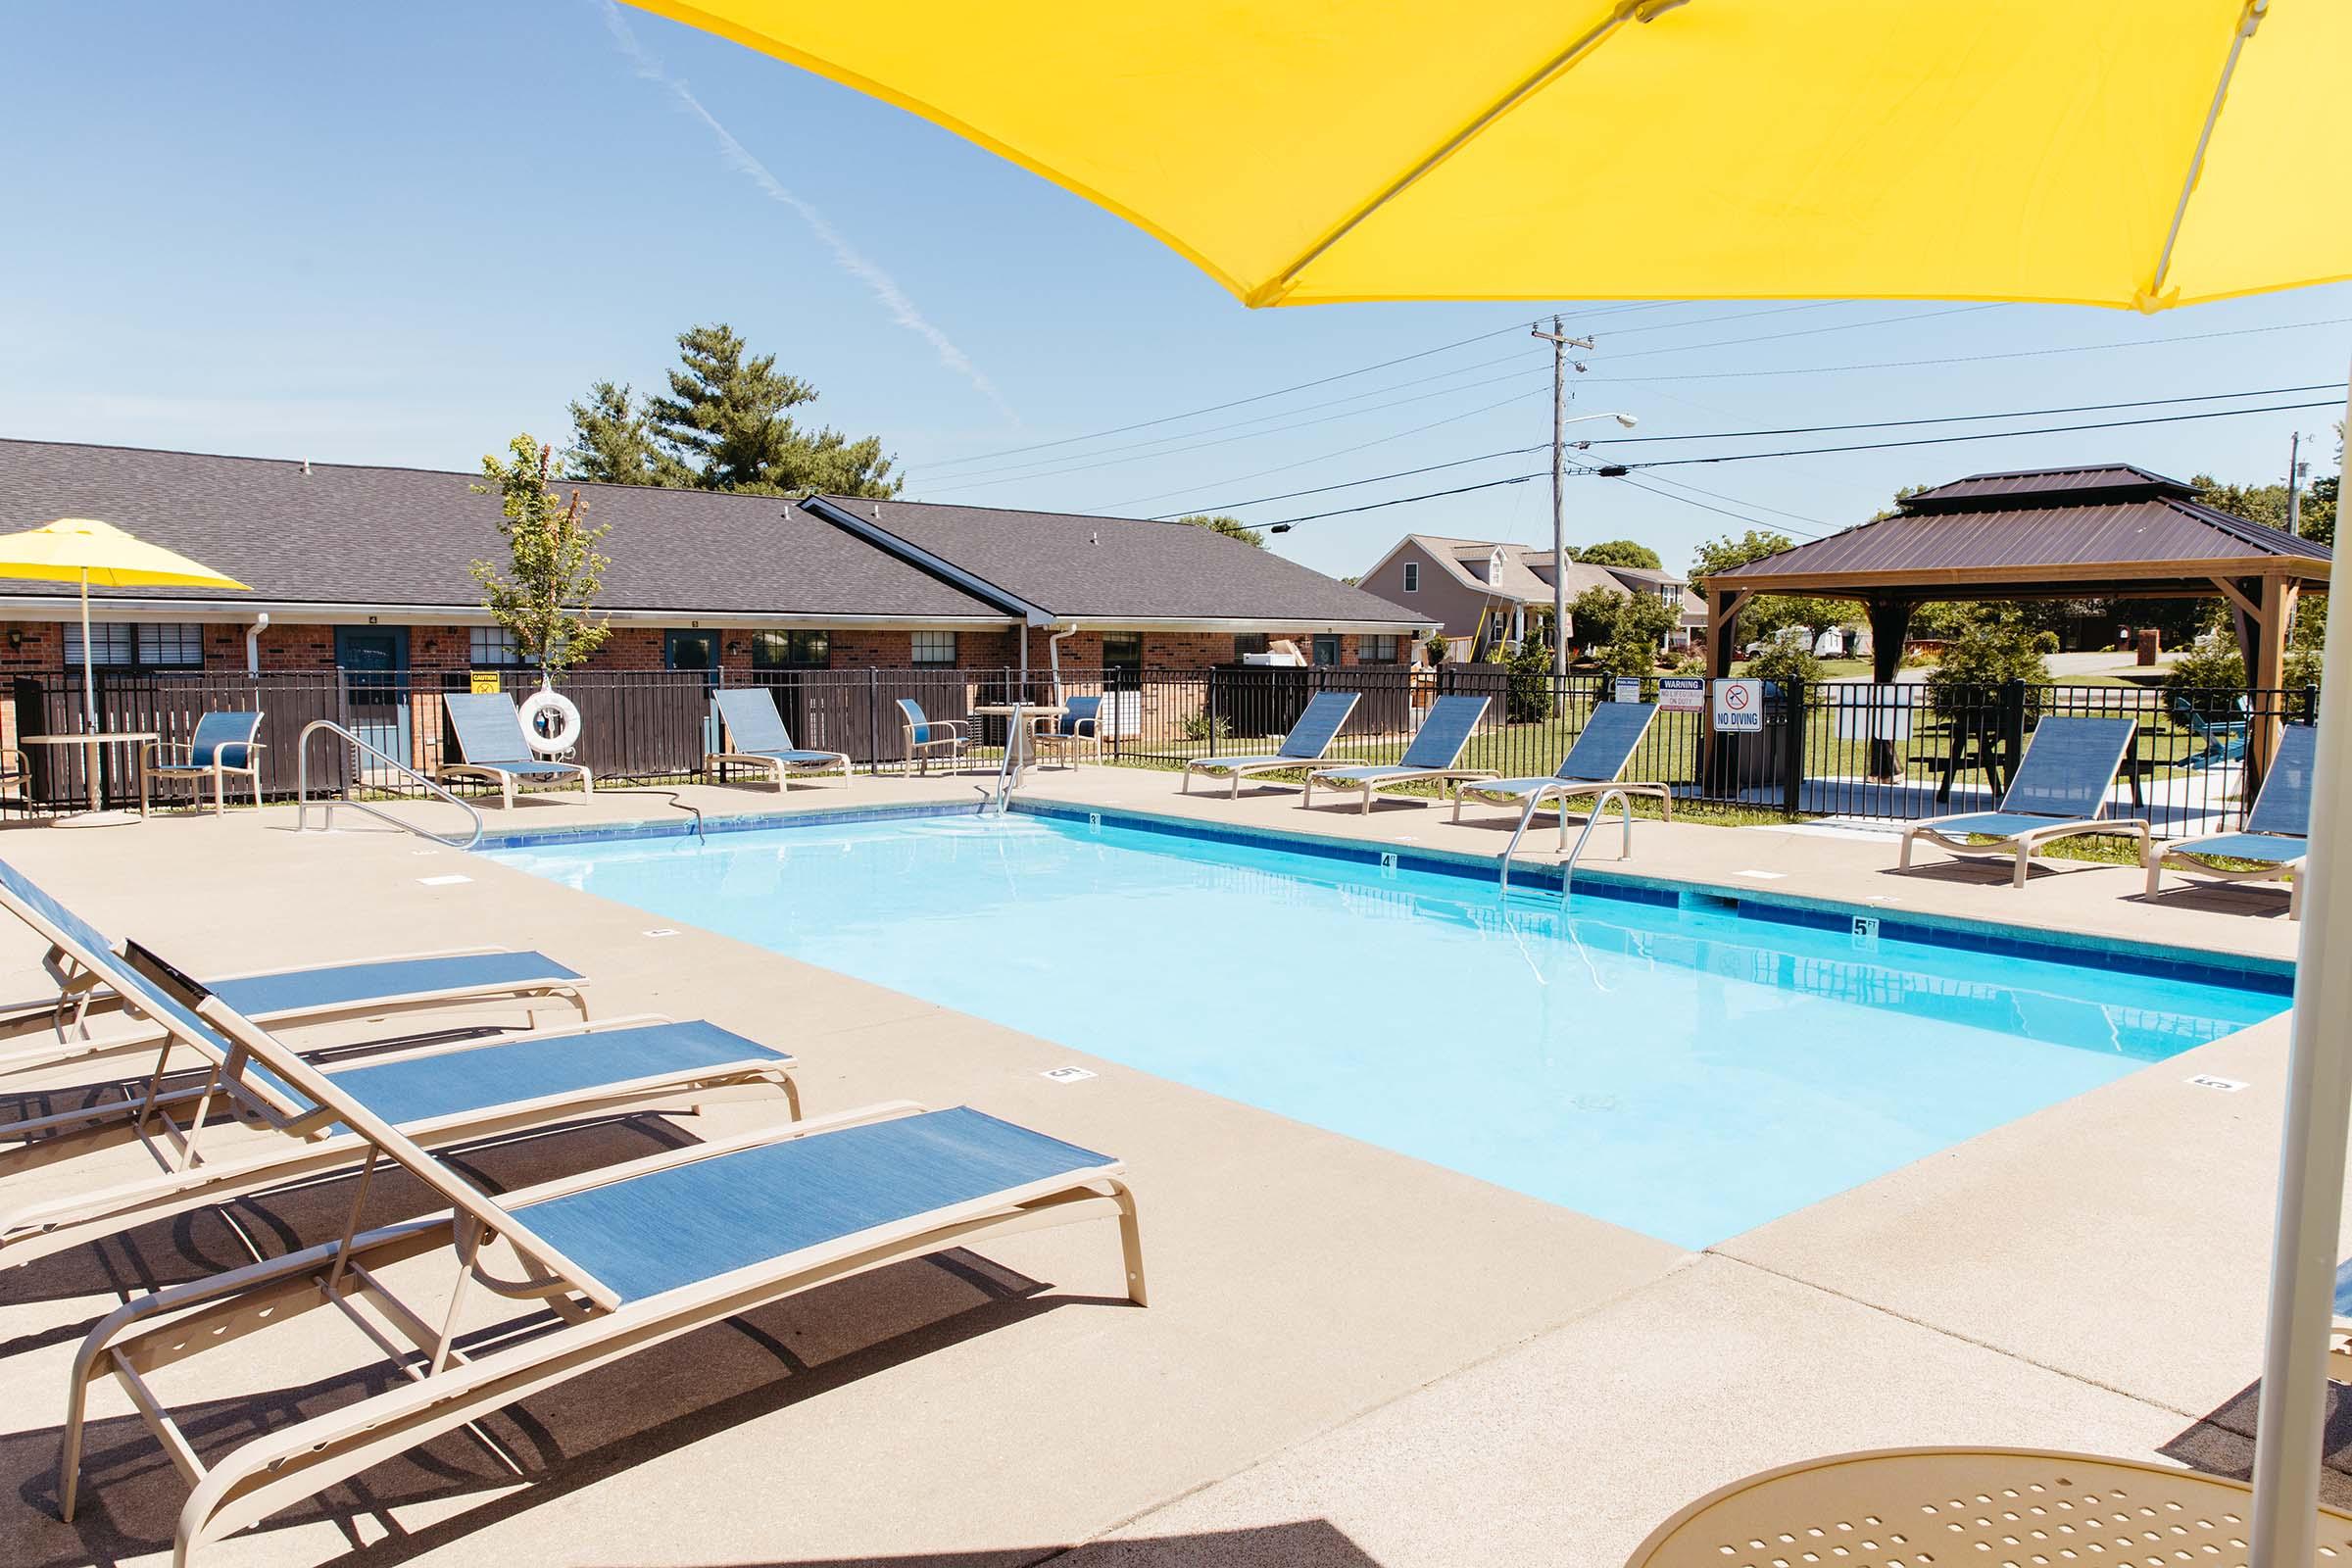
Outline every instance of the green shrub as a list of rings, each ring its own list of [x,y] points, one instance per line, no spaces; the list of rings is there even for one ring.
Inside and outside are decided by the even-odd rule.
[[[2051,677],[2035,631],[2027,624],[2021,612],[2013,605],[1997,604],[1975,606],[1958,632],[1947,641],[1937,666],[1925,679],[1940,701],[1958,689],[1997,687],[2013,680],[2034,684],[2047,684]]]
[[[1508,722],[1534,722],[1548,719],[1553,712],[1552,651],[1541,640],[1531,636],[1507,659],[1506,718]]]
[[[1200,713],[1184,720],[1181,729],[1182,737],[1188,741],[1221,744],[1233,733],[1231,723],[1225,716]]]
[[[1427,640],[1425,647],[1426,657],[1432,665],[1442,664],[1446,659],[1450,646],[1446,637],[1442,633],[1433,633]]]
[[[2189,689],[2241,688],[2248,682],[2244,661],[2231,632],[2216,630],[2202,634],[2186,648],[2179,652],[2164,676],[2164,689],[2169,693]]]
[[[1804,642],[1793,639],[1779,639],[1770,643],[1745,664],[1746,676],[1780,682],[1793,681],[1814,682],[1822,680],[1824,672],[1821,662]]]

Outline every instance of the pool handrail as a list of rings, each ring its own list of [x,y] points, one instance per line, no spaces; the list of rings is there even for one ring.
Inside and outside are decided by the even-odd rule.
[[[471,821],[471,832],[464,838],[440,834],[409,822],[367,802],[351,799],[348,779],[340,796],[321,797],[322,830],[332,831],[332,813],[338,806],[349,807],[403,830],[460,850],[471,850],[479,844],[485,830],[485,821],[478,809],[430,777],[385,754],[334,720],[318,719],[306,725],[295,743],[298,761],[297,832],[307,831],[311,801],[308,772],[309,744],[314,734],[323,731],[441,800],[461,808]]]

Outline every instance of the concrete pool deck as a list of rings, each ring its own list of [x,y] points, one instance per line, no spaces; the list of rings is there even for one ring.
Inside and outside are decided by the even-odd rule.
[[[207,1560],[238,1563],[1080,1564],[1611,1564],[1690,1496],[1763,1465],[1872,1444],[1991,1443],[2237,1461],[2259,1356],[2285,1026],[2277,1019],[2044,1110],[1698,1253],[689,927],[657,939],[643,913],[351,818],[350,831],[301,838],[279,809],[0,833],[0,853],[113,932],[140,937],[200,972],[484,942],[537,947],[596,976],[596,1011],[702,1015],[796,1052],[812,1111],[894,1098],[972,1104],[1127,1158],[1141,1200],[1153,1305],[1125,1306],[1108,1226],[1030,1235],[826,1289],[626,1361],[499,1418],[534,1458],[519,1487],[469,1442],[452,1437],[220,1544]],[[56,1428],[74,1339],[127,1288],[234,1261],[224,1230],[201,1221],[0,1274],[0,1561],[27,1565],[164,1562],[183,1486],[111,1392],[93,1447],[90,1501],[72,1527],[50,1517]],[[2292,954],[2283,894],[2239,889],[2140,904],[2132,868],[2064,864],[2020,894],[1974,871],[1890,875],[1891,839],[1639,822],[1629,871],[2274,957]],[[197,1407],[200,1450],[346,1398],[365,1346],[317,1315],[165,1370],[163,1392]],[[1500,811],[1456,829],[1437,805],[1300,811],[1291,791],[1185,799],[1169,773],[1092,767],[1033,777],[1035,797],[1492,856]],[[974,801],[975,775],[791,791],[681,787],[678,797],[711,813]],[[490,811],[493,830],[675,818],[660,795],[611,793]],[[0,932],[7,995],[39,994],[36,948]],[[312,1240],[324,1199],[278,1203],[262,1217]],[[37,1170],[0,1178],[11,1196],[61,1178]],[[1074,1061],[1099,1075],[1070,1086],[1038,1075]],[[2200,1071],[2247,1083],[2237,1094],[2188,1085]],[[531,1157],[611,1158],[587,1147]]]

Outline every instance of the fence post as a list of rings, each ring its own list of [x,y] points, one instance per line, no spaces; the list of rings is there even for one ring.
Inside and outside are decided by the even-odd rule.
[[[880,776],[881,765],[879,756],[880,745],[879,709],[879,667],[868,665],[868,763],[870,776]]]
[[[2009,777],[2014,777],[2016,768],[2023,756],[2025,743],[2026,686],[2021,679],[2012,678],[2002,685],[1999,716],[2002,729],[2002,744],[1999,764]],[[2007,779],[1996,778],[1991,781],[2005,791]]]
[[[1806,762],[1806,683],[1798,678],[1784,682],[1785,699],[1782,744],[1783,807],[1785,815],[1792,819],[1801,813],[1802,787]]]

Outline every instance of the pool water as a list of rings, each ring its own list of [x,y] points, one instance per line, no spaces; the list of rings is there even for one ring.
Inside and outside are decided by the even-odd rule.
[[[496,851],[497,858],[546,877],[1565,1205],[1684,1247],[1703,1247],[2285,1008],[2284,996],[2224,983],[1850,934],[1744,915],[1729,905],[1694,908],[1578,894],[1564,914],[1554,893],[1517,893],[1505,908],[1491,883],[1433,870],[1389,870],[1276,848],[1018,814],[884,820]]]

